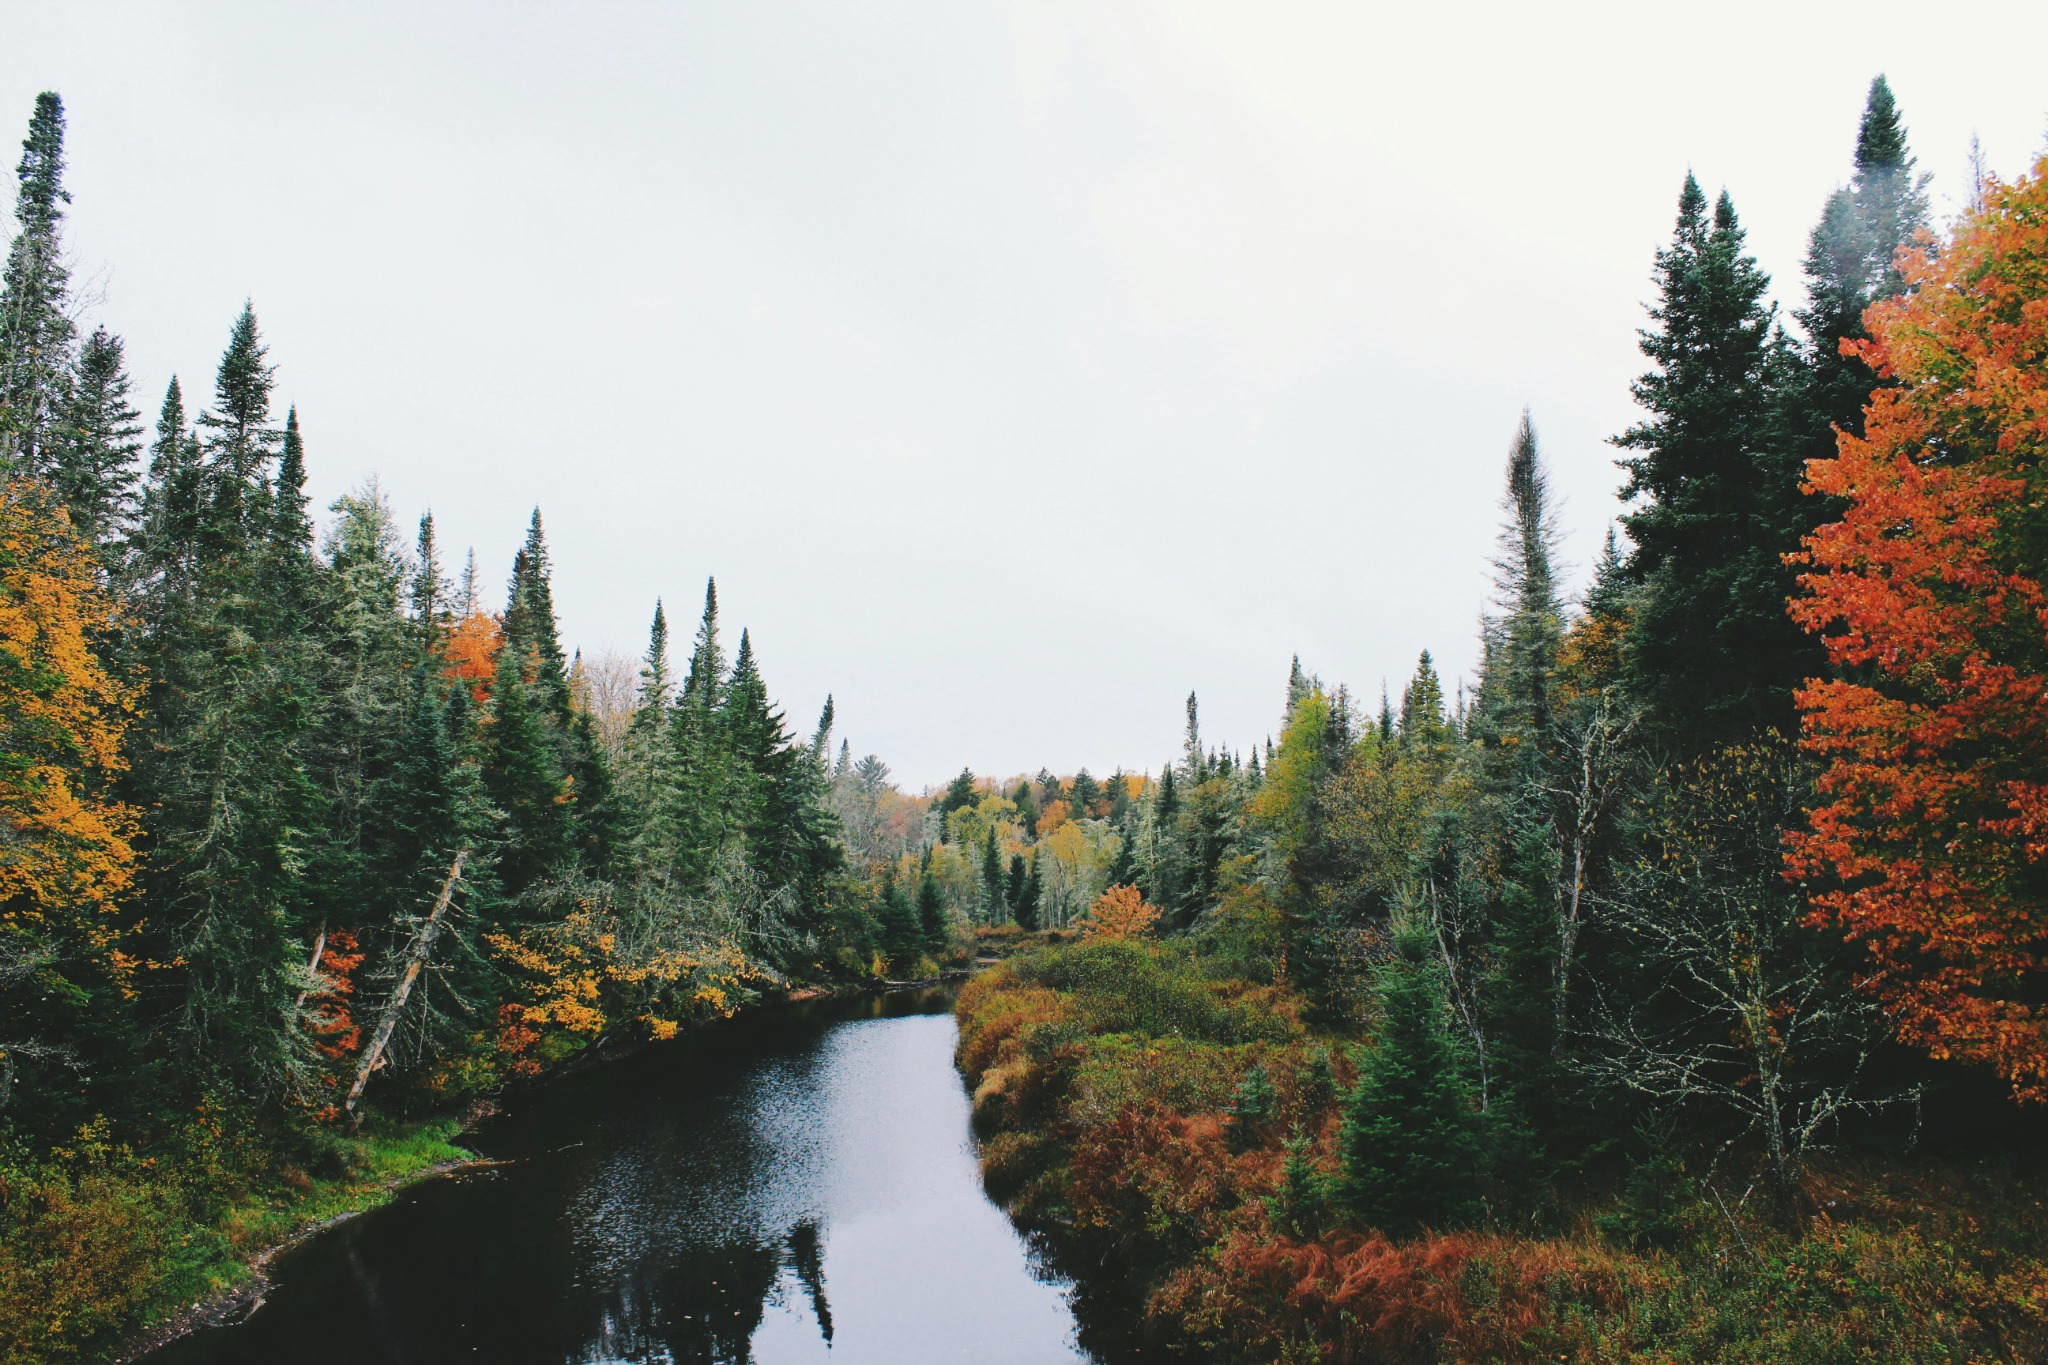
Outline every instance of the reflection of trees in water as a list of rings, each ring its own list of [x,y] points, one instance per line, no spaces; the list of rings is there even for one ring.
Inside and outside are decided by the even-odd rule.
[[[789,1265],[803,1285],[825,1341],[829,1345],[833,1337],[833,1327],[824,1287],[821,1238],[817,1223],[808,1221],[799,1224],[790,1231],[787,1244]]]
[[[805,1220],[786,1230],[778,1243],[710,1245],[676,1249],[657,1266],[641,1266],[604,1284],[595,1301],[586,1301],[589,1318],[578,1335],[583,1344],[568,1358],[580,1365],[650,1365],[654,1362],[701,1365],[750,1365],[752,1340],[786,1276],[802,1288],[827,1344],[834,1334],[824,1284],[821,1231],[816,1221]]]

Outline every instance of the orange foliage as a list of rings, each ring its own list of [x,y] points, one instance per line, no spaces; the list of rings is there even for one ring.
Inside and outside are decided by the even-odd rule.
[[[497,655],[503,643],[501,624],[495,616],[479,611],[462,618],[453,625],[443,645],[444,677],[469,684],[472,700],[480,704],[487,700],[495,670]]]
[[[1867,985],[1891,1010],[1902,1038],[1936,1056],[1993,1065],[2023,1099],[2048,1100],[2048,779],[2048,377],[2048,159],[2027,180],[1988,190],[1986,210],[1962,223],[1942,253],[1911,252],[1902,257],[1913,291],[1869,310],[1870,339],[1854,349],[1898,385],[1873,395],[1863,439],[1843,434],[1837,457],[1808,465],[1812,488],[1848,501],[1845,516],[1808,539],[1795,619],[1825,637],[1830,656],[1847,677],[1815,681],[1799,693],[1806,746],[1830,763],[1819,784],[1824,803],[1793,841],[1792,870],[1832,881],[1813,899],[1817,914],[1869,950]]]
[[[1563,1346],[1562,1316],[1620,1307],[1633,1276],[1599,1248],[1475,1235],[1437,1235],[1397,1244],[1376,1233],[1343,1233],[1325,1241],[1304,1243],[1275,1239],[1271,1232],[1255,1226],[1236,1230],[1211,1257],[1172,1276],[1146,1306],[1153,1317],[1184,1324],[1198,1340],[1231,1342],[1244,1358],[1297,1341],[1319,1342],[1318,1359],[1335,1362],[1529,1361],[1567,1357],[1540,1349],[1546,1336]]]
[[[1057,799],[1040,808],[1036,828],[1038,837],[1042,839],[1070,819],[1071,812],[1070,803],[1063,799]]]
[[[1162,914],[1160,909],[1143,901],[1141,894],[1135,886],[1124,885],[1109,888],[1096,901],[1084,926],[1084,936],[1091,938],[1118,939],[1144,939],[1152,934]]]
[[[110,780],[123,769],[122,738],[135,703],[133,689],[113,679],[94,651],[92,640],[110,628],[113,611],[90,552],[45,490],[22,479],[0,488],[0,815],[8,835],[0,863],[0,927],[63,944],[65,951],[96,960],[124,984],[137,964],[118,947],[123,935],[114,910],[135,875],[136,812],[108,795]]]
[[[353,933],[345,928],[328,932],[318,971],[326,980],[326,988],[314,999],[313,1026],[321,1053],[339,1061],[355,1053],[361,1043],[360,1028],[352,1018],[353,975],[364,956]]]

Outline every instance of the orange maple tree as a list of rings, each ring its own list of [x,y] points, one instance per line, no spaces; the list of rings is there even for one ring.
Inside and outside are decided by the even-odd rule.
[[[1846,513],[1807,540],[1795,620],[1823,636],[1839,677],[1812,681],[1798,694],[1806,746],[1826,759],[1817,811],[1791,841],[1791,870],[1815,881],[1815,919],[1837,926],[1869,953],[1863,985],[1888,1007],[1901,1038],[1935,1055],[1995,1067],[2021,1099],[2048,1100],[2048,157],[2017,184],[1988,186],[1984,207],[1961,222],[1947,245],[1901,253],[1910,292],[1868,310],[1869,341],[1844,344],[1894,383],[1872,395],[1864,438],[1841,434],[1836,458],[1810,462],[1810,488],[1846,500]]]
[[[1152,934],[1163,913],[1160,909],[1144,901],[1137,886],[1120,885],[1106,889],[1096,901],[1084,926],[1084,936],[1093,939],[1129,940],[1145,938]]]

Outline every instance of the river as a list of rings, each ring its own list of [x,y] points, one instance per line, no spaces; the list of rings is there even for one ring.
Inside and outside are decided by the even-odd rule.
[[[974,1362],[989,1365],[1098,1361],[1078,1343],[1070,1285],[1047,1270],[981,1189],[969,1130],[967,1097],[950,1061],[956,1029],[941,992],[762,1009],[534,1092],[470,1139],[480,1153],[507,1163],[424,1183],[279,1258],[267,1302],[245,1322],[192,1336],[148,1357],[148,1365],[429,1365],[473,1360],[505,1365],[625,1365]]]

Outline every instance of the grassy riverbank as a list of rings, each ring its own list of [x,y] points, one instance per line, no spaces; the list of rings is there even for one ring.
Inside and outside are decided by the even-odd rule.
[[[115,1359],[176,1334],[176,1325],[213,1321],[251,1296],[239,1292],[262,1257],[302,1231],[380,1204],[406,1182],[471,1158],[454,1140],[462,1123],[452,1116],[406,1122],[372,1119],[356,1137],[333,1133],[274,1135],[236,1129],[204,1110],[144,1154],[107,1140],[104,1125],[89,1127],[74,1141],[32,1162],[10,1152],[0,1166],[0,1365]]]
[[[1341,1170],[1342,1099],[1371,1040],[1322,1033],[1303,1024],[1299,1000],[1284,990],[1232,978],[1177,947],[1101,941],[1046,949],[994,965],[961,991],[959,1065],[973,1091],[987,1186],[1021,1223],[1047,1232],[1074,1262],[1132,1282],[1151,1341],[1187,1358],[1222,1362],[1363,1361],[2018,1361],[2048,1359],[2048,1181],[2037,1167],[1935,1154],[1834,1156],[1811,1167],[1794,1216],[1771,1219],[1754,1205],[1727,1211],[1704,1179],[1704,1155],[1677,1139],[1645,1161],[1595,1155],[1530,1180],[1495,1171],[1483,1213],[1453,1229],[1392,1238],[1339,1217],[1328,1198]],[[1244,1085],[1256,1066],[1267,1087]]]

